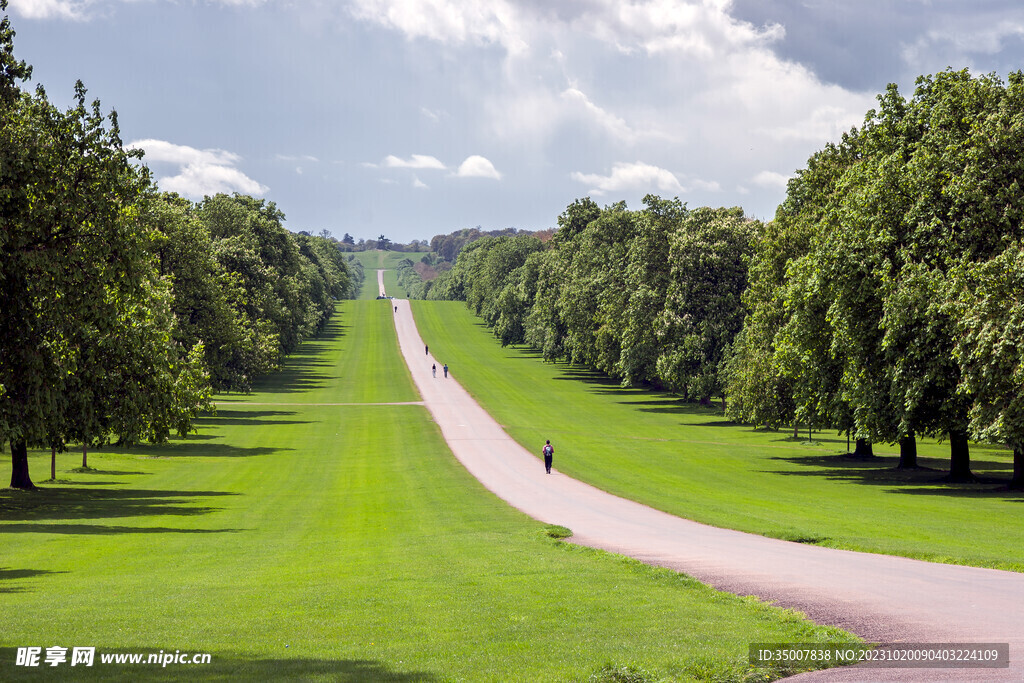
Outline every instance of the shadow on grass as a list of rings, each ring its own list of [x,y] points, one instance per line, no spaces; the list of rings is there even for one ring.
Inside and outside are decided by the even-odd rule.
[[[192,505],[193,499],[238,495],[230,492],[208,491],[129,490],[123,489],[83,489],[75,487],[41,486],[31,492],[11,489],[0,490],[0,521],[108,519],[162,515],[197,516],[213,512],[219,508]]]
[[[1007,489],[1012,473],[1012,463],[984,460],[972,461],[971,466],[976,475],[976,481],[967,483],[954,483],[943,481],[948,473],[943,467],[946,463],[936,458],[919,458],[919,469],[897,469],[899,457],[878,456],[871,458],[857,458],[833,455],[829,456],[775,457],[770,459],[802,466],[802,470],[775,470],[768,473],[786,476],[821,477],[831,480],[848,482],[862,485],[891,487],[886,492],[904,494],[988,498],[999,498],[1019,502],[1024,500],[1024,492]],[[1004,473],[1006,477],[995,476]],[[979,476],[979,472],[988,473]]]
[[[225,444],[179,443],[159,445],[139,445],[131,447],[130,452],[136,454],[154,458],[197,457],[250,457],[273,454],[293,449],[266,447],[241,447]]]
[[[13,585],[8,585],[4,582],[14,582],[48,574],[67,573],[48,570],[16,569],[0,568],[0,594],[9,593],[19,593],[28,592],[28,588],[21,586]]]
[[[197,529],[162,527],[135,527],[89,524],[26,523],[25,523],[23,524],[0,524],[0,534],[9,533],[33,533],[102,535],[165,533],[200,534],[225,533],[237,533],[246,530],[229,528],[223,529]]]
[[[194,421],[195,427],[221,425],[245,425],[250,426],[296,424],[307,424],[309,421],[280,419],[265,419],[294,415],[296,411],[276,410],[236,410],[219,408],[215,415],[206,415],[197,417]],[[180,441],[185,443],[191,439],[187,438]]]
[[[344,336],[347,328],[334,318],[317,337],[302,342],[296,350],[285,359],[283,367],[277,372],[255,379],[252,388],[252,392],[281,393],[296,393],[321,388],[333,376],[318,372],[318,368],[332,367],[334,364],[324,359],[330,343]]]
[[[404,672],[392,670],[388,663],[377,660],[315,659],[258,659],[213,653],[209,664],[180,663],[163,666],[144,663],[149,654],[173,654],[177,651],[165,644],[161,647],[142,647],[132,650],[122,648],[112,649],[96,647],[93,667],[76,666],[72,670],[69,663],[59,665],[64,669],[53,672],[49,666],[34,668],[12,666],[16,663],[17,648],[0,646],[0,677],[4,680],[54,680],[53,673],[74,674],[74,680],[140,680],[139,666],[145,667],[144,679],[148,681],[177,681],[194,678],[206,681],[269,680],[324,680],[345,682],[366,681],[378,681],[386,683],[431,683],[442,679],[433,673],[416,671]],[[133,667],[129,664],[103,663],[101,656],[112,654],[143,654],[143,663]],[[25,643],[41,647],[40,662],[46,657],[45,643]],[[201,649],[182,651],[190,657]]]

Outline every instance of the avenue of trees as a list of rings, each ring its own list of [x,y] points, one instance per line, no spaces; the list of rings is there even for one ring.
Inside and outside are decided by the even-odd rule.
[[[871,442],[901,444],[901,467],[916,467],[916,436],[927,435],[949,440],[951,481],[971,480],[969,439],[1008,445],[1014,451],[1014,488],[1024,484],[1024,74],[1012,73],[1007,81],[952,70],[919,79],[913,96],[905,98],[891,85],[860,126],[812,156],[789,184],[786,199],[768,224],[746,219],[740,209],[693,208],[649,195],[638,212],[617,204],[601,208],[588,198],[575,201],[558,219],[558,229],[547,243],[531,236],[483,237],[463,247],[454,266],[418,292],[427,298],[465,300],[505,344],[528,343],[549,358],[586,364],[628,384],[647,383],[702,402],[720,395],[732,420],[774,428],[803,424],[845,432],[858,441],[858,453],[869,454]]]
[[[165,441],[173,432],[186,433],[199,411],[209,408],[212,390],[247,390],[254,377],[273,369],[303,339],[321,331],[334,309],[334,300],[351,295],[354,283],[341,252],[324,238],[293,235],[283,227],[283,216],[272,203],[239,195],[208,197],[197,205],[173,194],[160,194],[134,152],[123,148],[116,114],[102,115],[98,101],[88,103],[82,83],[76,85],[76,105],[63,112],[51,104],[41,86],[31,93],[20,86],[31,77],[31,67],[14,57],[13,34],[6,15],[0,25],[0,358],[0,444],[10,443],[12,458],[11,487],[32,488],[27,456],[29,446],[64,450],[67,443],[82,443],[84,448],[108,442]]]

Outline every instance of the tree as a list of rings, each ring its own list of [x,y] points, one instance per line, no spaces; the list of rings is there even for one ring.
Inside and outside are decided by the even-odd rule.
[[[568,273],[557,303],[559,316],[565,326],[564,351],[571,362],[589,365],[612,376],[618,366],[621,344],[621,328],[626,302],[625,280],[627,249],[636,231],[634,214],[621,202],[607,207],[581,231],[574,232],[581,221],[592,215],[588,201],[574,203],[567,211],[572,220],[560,221],[561,229],[557,234],[559,250],[567,253]]]
[[[963,370],[961,392],[974,398],[970,411],[970,433],[979,440],[1005,444],[1014,450],[1014,466],[1010,488],[1024,489],[1024,245],[1017,241],[996,257],[984,263],[966,264],[954,273],[954,296],[949,298],[950,315],[957,323],[958,331],[955,355]]]
[[[868,112],[864,126],[843,137],[842,143],[812,157],[807,175],[790,184],[789,194],[776,219],[799,219],[782,226],[810,236],[806,250],[786,265],[784,322],[773,344],[792,378],[797,409],[842,428],[850,419],[859,436],[901,443],[902,465],[914,464],[913,436],[919,432],[950,437],[950,479],[969,479],[968,414],[974,401],[957,360],[959,333],[948,303],[954,290],[950,273],[965,264],[985,262],[1003,249],[1008,239],[1020,239],[1024,215],[1019,178],[1022,172],[1021,75],[1014,74],[1007,89],[993,75],[972,79],[966,70],[919,78],[913,98],[905,100],[892,85],[879,98],[879,110]]]
[[[41,88],[33,95],[21,92],[17,82],[28,77],[29,69],[13,58],[13,35],[6,17],[0,27],[0,98],[4,99],[0,120],[0,208],[5,219],[0,251],[0,381],[5,391],[0,406],[0,442],[10,441],[12,456],[12,487],[33,488],[28,470],[27,449],[30,445],[54,446],[55,440],[76,431],[93,438],[102,427],[124,428],[123,419],[102,378],[120,369],[105,352],[94,353],[97,344],[110,348],[120,342],[119,354],[131,354],[137,362],[136,370],[149,371],[156,367],[187,365],[196,358],[165,344],[170,334],[169,317],[161,317],[167,289],[156,273],[152,247],[157,236],[138,218],[140,200],[149,190],[148,174],[134,166],[131,159],[139,154],[122,148],[116,114],[103,117],[98,100],[87,106],[84,85],[76,83],[76,106],[62,113],[50,104]],[[143,343],[123,330],[126,312],[134,319],[151,321],[160,344]],[[136,406],[136,419],[152,426],[166,422],[170,415],[151,405]],[[142,396],[145,390],[135,385],[117,388],[134,398]],[[90,416],[77,415],[74,409],[87,402],[95,408]],[[179,368],[172,378],[186,372]]]
[[[565,348],[566,326],[560,315],[558,303],[566,283],[567,255],[560,249],[551,249],[531,256],[537,271],[533,303],[524,321],[524,334],[526,342],[540,351],[544,359],[549,361],[565,357]]]
[[[698,208],[687,215],[669,236],[669,260],[671,267],[663,311],[655,322],[660,349],[656,364],[657,378],[670,390],[706,403],[714,395],[720,395],[719,366],[735,336],[742,327],[744,314],[741,297],[747,286],[747,265],[759,227],[758,223],[745,219],[741,208],[721,209]]]
[[[648,195],[643,199],[647,208],[639,213],[636,222],[636,235],[630,242],[626,258],[625,290],[629,297],[623,316],[622,347],[617,372],[625,386],[657,380],[656,365],[660,347],[655,328],[655,322],[664,309],[671,271],[669,256],[670,249],[669,236],[677,230],[688,214],[686,206],[677,199],[665,200],[653,195]]]

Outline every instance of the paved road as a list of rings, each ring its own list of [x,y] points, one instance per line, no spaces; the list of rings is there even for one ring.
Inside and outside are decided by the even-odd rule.
[[[1010,642],[1011,669],[864,669],[853,667],[801,675],[792,679],[802,681],[946,681],[1024,681],[1024,574],[941,564],[792,543],[699,524],[609,494],[557,472],[557,443],[554,474],[546,476],[537,443],[536,456],[514,442],[456,381],[457,367],[448,378],[430,376],[435,357],[426,354],[407,301],[396,301],[395,323],[401,349],[425,403],[457,459],[492,492],[537,520],[571,528],[574,542],[619,553],[686,573],[721,590],[757,597],[805,612],[813,621],[843,627],[873,642]]]

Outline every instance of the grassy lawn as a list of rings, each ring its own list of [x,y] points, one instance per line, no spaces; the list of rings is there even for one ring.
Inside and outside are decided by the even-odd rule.
[[[609,491],[693,520],[789,540],[945,562],[1024,571],[1024,527],[1018,522],[1024,507],[1023,494],[999,489],[1012,473],[1012,453],[1002,449],[978,446],[972,448],[973,471],[987,483],[954,486],[936,481],[948,467],[948,445],[927,441],[919,444],[920,463],[934,470],[897,472],[898,448],[879,444],[873,461],[854,460],[837,455],[846,452],[845,436],[815,432],[813,444],[787,433],[756,430],[726,422],[720,409],[704,408],[658,392],[625,388],[583,368],[545,362],[527,348],[504,348],[461,302],[412,302],[418,328],[434,354],[447,361],[453,373],[517,441],[538,453],[546,438],[555,444],[557,469]]]
[[[386,292],[391,296],[405,296],[405,292],[398,286],[397,271],[397,263],[405,258],[422,257],[422,254],[385,251],[374,251],[354,252],[357,259],[363,264],[365,277],[359,300],[374,300],[378,294],[377,275],[377,270],[384,269],[384,281]]]
[[[399,358],[388,309],[363,301],[346,302],[324,338],[306,343],[283,372],[267,380],[249,397],[225,396],[217,415],[199,419],[199,433],[161,447],[112,448],[90,454],[91,471],[74,471],[77,455],[62,454],[57,479],[34,493],[0,489],[0,590],[4,606],[0,620],[0,678],[170,680],[187,678],[412,681],[473,680],[615,680],[611,672],[630,669],[644,680],[741,680],[750,673],[746,654],[750,642],[819,642],[846,637],[839,631],[813,626],[792,613],[715,591],[673,572],[555,541],[546,527],[511,509],[482,488],[452,458],[425,409],[417,405],[371,405],[417,399]],[[16,646],[97,647],[97,664],[90,669],[14,667]],[[212,665],[101,666],[102,652],[162,652],[212,653]],[[32,453],[31,470],[38,480],[48,472],[48,453]]]

